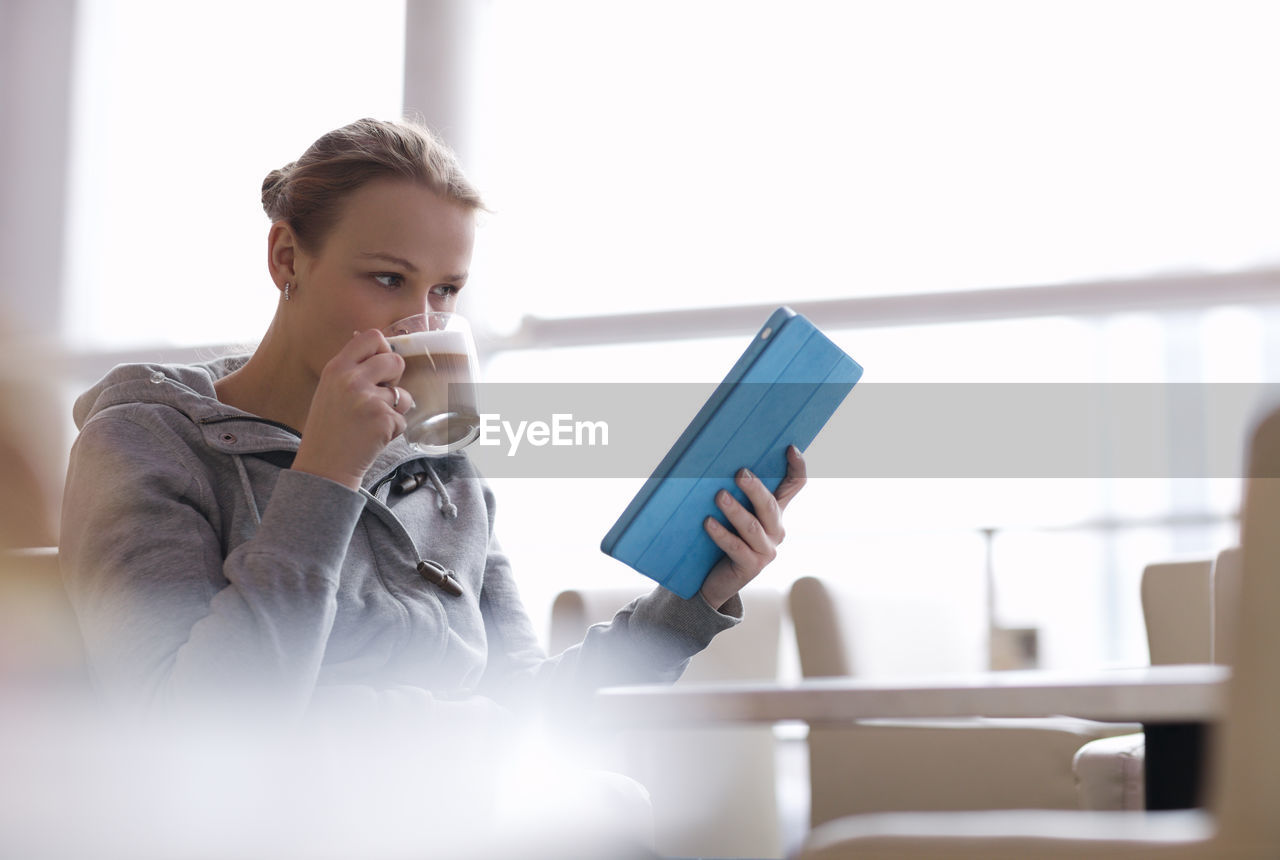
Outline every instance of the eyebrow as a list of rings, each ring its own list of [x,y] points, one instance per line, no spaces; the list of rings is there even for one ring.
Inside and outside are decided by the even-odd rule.
[[[385,252],[375,251],[366,251],[360,253],[360,257],[368,259],[378,259],[389,262],[410,272],[415,273],[418,271],[417,267],[409,261],[403,258]]]
[[[360,253],[360,257],[368,259],[377,259],[389,262],[406,270],[411,273],[417,273],[418,269],[414,264],[403,258],[389,253],[378,251],[365,251]],[[445,281],[454,281],[461,282],[467,280],[468,272],[446,276]]]

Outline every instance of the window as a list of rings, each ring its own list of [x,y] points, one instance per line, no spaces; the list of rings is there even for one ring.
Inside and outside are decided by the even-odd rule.
[[[481,233],[471,309],[497,332],[514,330],[525,315],[554,318],[1043,284],[1275,266],[1280,172],[1271,156],[1280,137],[1265,108],[1280,59],[1265,41],[1273,12],[1267,3],[1057,2],[653,2],[642,4],[492,0],[482,46],[477,175],[497,213]],[[804,544],[786,547],[772,581],[814,572],[850,578],[863,589],[972,596],[990,563],[996,623],[1037,626],[1045,665],[1140,662],[1146,656],[1135,584],[1142,564],[1168,555],[1211,554],[1233,539],[1239,481],[1229,476],[1213,480],[817,481],[796,504]],[[1275,313],[1230,309],[1170,313],[1123,313],[832,332],[881,381],[1253,382],[1275,376],[1280,364],[1263,350]],[[505,482],[503,535],[534,590],[555,591],[540,575],[593,577],[603,563],[594,545],[640,481]],[[492,380],[715,380],[741,350],[744,337],[522,351],[496,355],[487,369]],[[582,509],[590,510],[552,533],[530,510]],[[1199,528],[1174,528],[1172,517],[1191,511],[1215,521]],[[984,548],[972,550],[983,526],[999,527]]]
[[[195,345],[256,341],[268,325],[276,297],[265,270],[266,219],[260,205],[259,184],[268,171],[290,161],[323,132],[363,116],[399,116],[402,100],[404,0],[372,0],[359,4],[281,0],[194,5],[163,0],[85,0],[80,5],[75,92],[68,281],[64,332],[78,346]]]
[[[583,0],[492,0],[482,58],[477,162],[483,187],[498,211],[480,242],[487,274],[475,297],[499,330],[513,328],[523,314],[551,317],[1047,283],[1190,269],[1228,269],[1276,260],[1280,127],[1269,120],[1270,82],[1280,77],[1280,58],[1268,43],[1274,9],[1269,3],[995,2],[801,0],[787,3],[710,0],[602,4]]]

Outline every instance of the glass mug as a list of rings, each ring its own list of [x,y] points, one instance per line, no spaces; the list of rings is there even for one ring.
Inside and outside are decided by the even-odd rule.
[[[460,450],[475,441],[480,431],[476,385],[478,364],[473,337],[467,321],[457,313],[432,311],[402,319],[383,330],[392,349],[405,360],[405,369],[398,384],[412,395],[415,405],[406,415],[405,438],[427,454],[438,455]]]

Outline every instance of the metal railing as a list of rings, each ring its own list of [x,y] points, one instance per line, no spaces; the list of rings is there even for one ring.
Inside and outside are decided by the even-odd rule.
[[[1138,311],[1151,312],[1206,309],[1236,305],[1260,306],[1280,305],[1280,266],[1234,272],[1188,274],[944,292],[785,302],[823,329],[840,330],[944,324],[973,321],[1066,316],[1090,317]],[[752,333],[777,305],[743,305],[561,318],[524,317],[516,331],[505,333],[486,331],[481,323],[476,326],[481,355],[492,356],[505,351],[684,340]],[[73,350],[65,355],[65,378],[76,382],[93,381],[115,364],[136,361],[192,362],[229,351],[226,344],[184,347],[158,345],[102,350]]]

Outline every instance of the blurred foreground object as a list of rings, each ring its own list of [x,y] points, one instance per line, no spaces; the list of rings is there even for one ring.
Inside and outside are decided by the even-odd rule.
[[[54,545],[55,536],[49,504],[52,476],[45,474],[52,459],[49,449],[59,436],[53,429],[63,426],[58,423],[56,398],[61,386],[56,366],[43,345],[31,339],[16,336],[0,317],[0,414],[0,551],[21,547],[40,547]]]
[[[45,373],[42,387],[26,381],[22,370],[52,366],[41,359],[47,352],[29,339],[17,337],[0,320],[4,360],[0,367],[0,687],[84,686],[85,676],[83,650],[76,622],[61,581],[45,482],[40,478],[38,439],[57,390],[57,373]]]
[[[56,547],[9,549],[0,552],[0,685],[88,694],[88,678],[83,647],[75,616],[61,582]]]
[[[650,792],[656,829],[655,843],[662,856],[781,857],[784,849],[776,793],[776,740],[771,726],[717,726],[708,728],[637,730],[616,733],[609,745],[608,766],[634,778]],[[756,584],[743,590],[744,623],[717,636],[707,649],[695,656],[677,686],[715,681],[777,680],[784,602],[780,591]],[[589,625],[607,622],[618,608],[639,595],[633,588],[571,589],[560,593],[553,604],[549,644],[553,655],[581,640]]]

